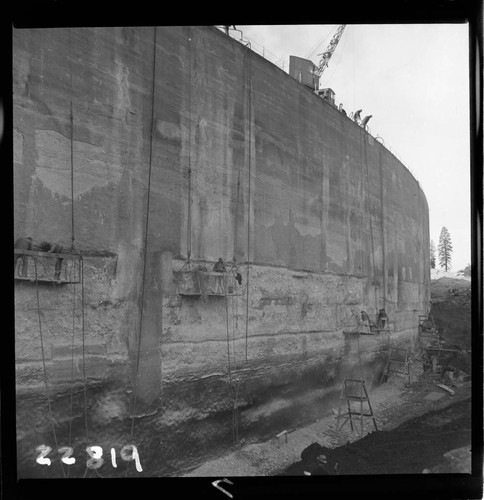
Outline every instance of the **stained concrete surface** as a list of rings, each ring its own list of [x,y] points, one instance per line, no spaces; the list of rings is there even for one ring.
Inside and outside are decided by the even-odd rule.
[[[46,373],[42,369],[35,287],[15,283],[16,341],[20,468],[30,474],[33,441],[53,439],[47,434],[35,435],[32,416],[46,411],[43,377],[48,379],[59,438],[69,441],[69,408],[71,383],[76,392],[73,428],[80,447],[85,444],[82,410],[88,411],[86,426],[95,442],[125,444],[136,391],[136,438],[143,449],[146,475],[176,470],[189,452],[194,460],[230,442],[233,400],[228,362],[241,380],[240,413],[252,439],[258,428],[268,433],[271,423],[300,425],[300,410],[317,400],[327,408],[340,377],[355,370],[357,349],[342,331],[356,323],[352,311],[386,302],[396,341],[414,344],[418,313],[429,305],[427,199],[413,176],[386,148],[337,110],[270,63],[215,28],[184,26],[25,30],[13,31],[14,205],[15,234],[65,242],[71,237],[71,202],[75,207],[75,242],[80,252],[110,253],[112,262],[85,262],[85,340],[81,331],[80,289],[75,287],[41,288],[41,317],[45,335]],[[239,259],[248,293],[227,304],[219,298],[195,301],[176,295],[176,274],[188,255],[188,195],[191,199],[192,259],[212,265],[218,257]],[[320,382],[327,399],[309,397],[288,409],[290,391],[298,391],[304,381],[309,392]],[[382,362],[378,347],[363,354],[363,369],[374,377]],[[154,432],[164,441],[166,462],[160,464],[159,443],[151,444]],[[93,351],[82,364],[78,349],[84,340]],[[77,392],[86,367],[86,404]],[[98,405],[111,393],[116,395],[103,415]],[[70,198],[71,179],[74,184],[74,200]],[[188,168],[193,182],[188,193]]]

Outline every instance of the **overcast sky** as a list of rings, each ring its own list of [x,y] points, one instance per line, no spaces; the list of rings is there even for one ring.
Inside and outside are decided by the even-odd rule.
[[[450,233],[453,246],[452,271],[458,271],[470,263],[470,155],[469,110],[468,24],[429,24],[395,25],[347,25],[321,81],[321,87],[330,87],[336,92],[336,104],[342,103],[348,113],[363,108],[362,116],[373,115],[369,123],[372,135],[382,137],[386,146],[410,169],[422,186],[428,201],[430,213],[430,237],[437,247],[442,226],[446,226]],[[310,59],[317,64],[338,25],[273,25],[269,26],[236,26],[252,42],[252,46],[259,54],[264,46],[264,56],[288,70],[289,54]],[[240,33],[232,32],[233,38],[240,38]]]

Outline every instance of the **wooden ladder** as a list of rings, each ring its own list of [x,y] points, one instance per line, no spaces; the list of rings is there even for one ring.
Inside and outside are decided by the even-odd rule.
[[[373,412],[368,394],[366,388],[364,380],[356,379],[344,379],[343,382],[340,397],[340,401],[337,419],[337,431],[341,430],[345,423],[349,420],[352,432],[354,430],[353,419],[359,418],[361,426],[360,435],[363,435],[364,428],[363,425],[363,417],[371,417],[376,431],[378,430],[376,422],[374,418]],[[355,402],[360,403],[359,411],[351,407],[351,402]],[[343,401],[346,401],[347,408],[347,412],[342,413],[342,409]],[[368,407],[366,414],[363,409],[363,404],[366,403]],[[341,418],[345,418],[341,424],[340,423]]]

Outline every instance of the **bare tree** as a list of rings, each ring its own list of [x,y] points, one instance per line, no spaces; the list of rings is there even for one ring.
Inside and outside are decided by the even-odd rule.
[[[439,240],[438,249],[438,254],[440,267],[445,269],[447,272],[451,267],[451,255],[453,250],[451,241],[450,234],[446,227],[444,226],[441,231]]]

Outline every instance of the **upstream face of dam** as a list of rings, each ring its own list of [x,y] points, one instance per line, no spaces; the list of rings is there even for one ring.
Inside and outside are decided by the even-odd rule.
[[[381,143],[332,105],[241,43],[212,27],[13,29],[14,237],[60,243],[68,254],[72,241],[82,258],[63,261],[64,266],[77,266],[77,279],[35,279],[52,256],[28,258],[27,279],[15,279],[15,323],[18,477],[81,477],[86,473],[87,446],[101,446],[105,463],[97,470],[104,476],[172,476],[206,458],[229,450],[235,442],[265,439],[320,417],[335,407],[343,378],[363,378],[369,390],[378,383],[389,343],[411,349],[416,341],[419,314],[429,313],[430,285],[428,204],[416,179]],[[390,332],[367,336],[352,335],[362,309],[373,316],[384,307],[390,320]],[[218,278],[210,271],[219,258],[240,273],[229,294],[215,292]],[[135,444],[142,470],[122,458],[121,449]],[[71,447],[75,464],[62,464],[56,448]],[[51,466],[40,464],[41,446],[50,447]],[[111,448],[117,453],[118,469],[108,460]],[[133,447],[123,455],[133,459]]]

